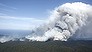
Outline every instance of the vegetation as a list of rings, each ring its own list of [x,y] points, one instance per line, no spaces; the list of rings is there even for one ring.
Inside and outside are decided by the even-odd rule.
[[[0,52],[92,52],[92,41],[69,41],[65,42],[59,41],[50,41],[44,42],[32,41],[34,42],[30,41],[31,42],[26,41],[22,42],[18,41],[9,41],[11,42],[1,43],[0,44]]]

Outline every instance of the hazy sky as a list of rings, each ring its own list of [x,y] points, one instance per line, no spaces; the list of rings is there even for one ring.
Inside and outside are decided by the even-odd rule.
[[[44,22],[44,20],[48,18],[49,14],[49,12],[55,8],[56,7],[57,7],[62,4],[69,2],[82,2],[90,4],[92,4],[92,1],[90,0],[0,0],[0,29],[16,29],[25,30],[29,30],[33,28],[33,27],[38,25]]]

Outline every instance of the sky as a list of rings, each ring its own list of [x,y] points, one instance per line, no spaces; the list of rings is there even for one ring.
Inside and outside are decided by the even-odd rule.
[[[50,13],[50,11],[54,9],[54,8],[59,6],[60,5],[65,4],[63,3],[74,2],[83,2],[89,4],[91,4],[92,6],[92,1],[90,0],[0,0],[0,29],[10,29],[25,30],[30,30],[34,28],[36,27],[34,26],[38,26],[43,23],[44,23],[47,18],[49,17]]]

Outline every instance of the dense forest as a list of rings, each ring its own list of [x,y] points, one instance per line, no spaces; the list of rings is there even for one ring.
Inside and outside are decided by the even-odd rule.
[[[11,41],[4,43],[0,43],[0,52],[92,52],[92,41],[84,41],[78,40],[76,41],[65,41],[67,42],[61,41],[49,41],[45,42],[33,41],[28,42],[30,41],[27,41],[22,42],[20,41]]]

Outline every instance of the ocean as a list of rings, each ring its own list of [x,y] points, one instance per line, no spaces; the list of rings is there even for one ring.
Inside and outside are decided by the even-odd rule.
[[[16,30],[4,29],[0,29],[0,37],[5,36],[11,36],[17,38],[25,37],[26,36],[30,34],[31,32],[31,30]]]

